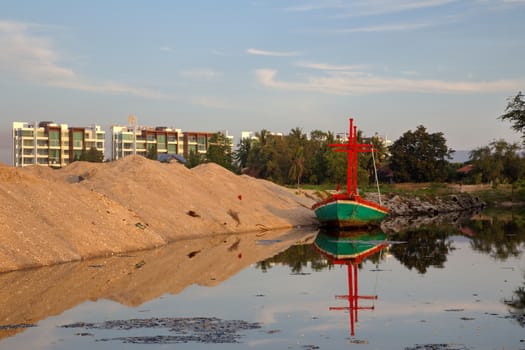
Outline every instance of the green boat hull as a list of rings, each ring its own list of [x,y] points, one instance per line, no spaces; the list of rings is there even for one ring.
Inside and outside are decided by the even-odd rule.
[[[387,209],[380,208],[376,205],[367,204],[366,202],[362,201],[359,202],[354,200],[333,200],[319,205],[314,209],[316,215],[322,226],[326,227],[343,228],[358,228],[376,226],[385,218],[388,212]]]

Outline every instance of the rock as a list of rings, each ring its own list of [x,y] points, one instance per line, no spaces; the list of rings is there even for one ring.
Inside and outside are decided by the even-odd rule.
[[[397,194],[390,196],[383,196],[382,200],[382,204],[390,210],[389,217],[406,216],[434,216],[445,213],[449,213],[461,211],[469,211],[482,208],[487,204],[477,197],[466,193],[460,193],[441,197],[430,197],[423,199],[416,196],[402,196]],[[371,194],[366,194],[366,198],[379,202],[377,195]]]

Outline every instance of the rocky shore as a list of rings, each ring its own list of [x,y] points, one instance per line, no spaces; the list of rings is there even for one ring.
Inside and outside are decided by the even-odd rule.
[[[468,218],[483,209],[487,204],[477,196],[467,193],[457,193],[444,196],[433,197],[429,196],[425,198],[411,195],[387,195],[382,197],[382,204],[390,210],[388,217],[381,223],[381,227],[384,232],[389,233],[411,228],[416,228],[423,225],[437,224],[442,223],[455,223]],[[367,194],[367,198],[380,202],[377,194]]]

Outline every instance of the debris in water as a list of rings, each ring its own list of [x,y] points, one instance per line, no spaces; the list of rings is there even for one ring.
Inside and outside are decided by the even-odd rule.
[[[82,337],[87,336],[94,336],[94,334],[85,332],[80,332],[82,333],[77,333],[74,335],[79,336],[84,336]]]
[[[259,323],[252,323],[240,320],[224,320],[213,317],[195,317],[193,318],[160,318],[117,320],[113,320],[96,323],[91,323],[79,322],[60,326],[63,328],[83,328],[87,330],[95,329],[106,330],[122,331],[142,329],[166,329],[174,335],[160,335],[138,336],[107,338],[98,339],[95,341],[120,341],[124,343],[139,344],[171,344],[192,342],[209,344],[230,343],[239,343],[242,336],[239,332],[242,331],[262,328]]]
[[[0,325],[0,330],[6,330],[21,329],[25,328],[36,327],[36,325],[34,324],[19,323],[21,324],[16,324]]]
[[[468,348],[463,345],[459,344],[416,344],[415,346],[411,347],[405,347],[405,350],[469,350]]]

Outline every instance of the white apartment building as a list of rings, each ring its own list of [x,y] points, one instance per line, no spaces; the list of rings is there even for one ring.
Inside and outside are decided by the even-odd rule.
[[[37,165],[55,167],[63,167],[80,157],[82,153],[94,148],[103,153],[105,152],[105,133],[98,124],[91,127],[70,127],[66,124],[58,124],[48,121],[43,121],[39,123],[13,122],[13,165],[17,167],[21,167],[29,165]]]
[[[181,129],[177,129],[165,127],[151,127],[129,126],[121,126],[115,125],[111,127],[112,139],[112,160],[117,160],[129,155],[141,155],[146,157],[152,149],[156,149],[156,154],[177,154],[182,155],[184,152],[184,135]]]

